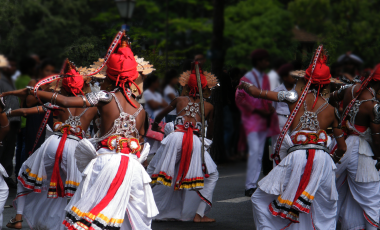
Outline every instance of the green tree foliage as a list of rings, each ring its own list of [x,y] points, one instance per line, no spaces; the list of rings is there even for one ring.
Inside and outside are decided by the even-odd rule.
[[[234,5],[228,6],[225,10],[225,38],[230,43],[226,53],[226,65],[242,67],[251,67],[248,57],[251,51],[257,48],[264,48],[268,50],[272,56],[281,57],[291,59],[296,49],[296,44],[291,39],[291,29],[293,26],[290,13],[284,9],[283,5],[276,0],[243,0]]]
[[[379,55],[380,48],[379,39],[380,31],[377,29],[380,22],[380,15],[377,13],[380,6],[380,1],[366,0],[362,0],[358,1],[354,0],[295,0],[289,3],[288,8],[292,14],[295,21],[300,27],[314,33],[319,34],[330,53],[331,60],[336,60],[338,56],[348,51],[351,51],[360,56],[366,61],[367,65],[371,65],[379,61]]]

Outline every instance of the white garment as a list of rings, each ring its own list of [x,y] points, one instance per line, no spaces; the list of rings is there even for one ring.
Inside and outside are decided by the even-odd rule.
[[[316,229],[321,230],[331,230],[336,229],[336,225],[337,201],[338,197],[335,182],[335,165],[330,156],[325,152],[321,150],[316,150],[309,182],[301,197],[304,198],[304,193],[308,194],[308,201],[312,203],[309,207],[309,214],[302,212],[299,215],[299,223],[293,223],[288,220],[278,216],[273,215],[268,207],[281,196],[282,202],[281,206],[288,207],[288,202],[292,203],[297,190],[307,162],[307,155],[306,150],[297,150],[290,153],[265,177],[259,183],[259,187],[252,196],[251,199],[253,206],[253,213],[256,229],[261,230],[283,229],[312,230]],[[286,135],[280,151],[286,151],[294,145],[289,135]],[[328,137],[327,146],[331,148],[331,138]],[[287,210],[280,207],[277,209],[286,213]]]
[[[270,85],[270,90],[272,91],[279,86],[280,86],[281,82],[280,84],[280,77],[276,71],[272,69],[268,74],[269,81]]]
[[[144,91],[143,96],[144,94],[145,103],[144,108],[145,110],[148,114],[150,118],[154,118],[157,114],[159,110],[154,110],[149,106],[148,102],[152,100],[158,102],[158,103],[162,103],[162,99],[163,101],[161,94],[157,92],[153,92],[148,89]]]
[[[260,72],[260,71],[255,68],[252,68],[252,70],[246,73],[244,76],[249,79],[252,84],[259,88],[263,87],[262,86],[263,81],[263,77],[265,73]],[[257,85],[257,82],[255,77],[252,72],[253,71],[255,73],[259,81],[259,84],[261,85]]]
[[[121,175],[122,181],[120,186],[115,194],[95,219],[92,223],[93,227],[98,228],[100,223],[107,228],[109,226],[120,227],[121,230],[132,229],[151,230],[151,219],[158,214],[151,189],[149,184],[151,180],[143,167],[137,159],[136,155],[117,153],[108,149],[102,148],[95,153],[84,151],[80,152],[76,151],[76,158],[80,155],[98,156],[91,161],[83,172],[83,180],[74,196],[66,208],[67,214],[65,220],[65,225],[72,225],[78,228],[78,222],[73,222],[79,218],[84,221],[87,218],[79,217],[81,212],[91,215],[93,208],[99,204],[107,194],[112,182],[121,168],[127,166],[125,174]],[[82,156],[83,160],[88,157]]]
[[[7,200],[9,193],[9,189],[4,179],[4,177],[8,177],[8,175],[2,165],[0,163],[0,230],[3,223],[3,216],[4,206]]]
[[[247,173],[246,177],[245,188],[246,190],[257,187],[257,185],[256,185],[260,175],[262,166],[262,160],[264,151],[266,136],[267,138],[267,131],[264,131],[260,132],[252,132],[248,134],[247,139],[248,147],[249,151],[249,155],[247,163]]]
[[[56,153],[61,137],[52,134],[23,164],[19,172],[18,181],[17,197],[15,202],[18,214],[23,214],[23,217],[32,228],[49,229],[55,230],[64,229],[64,226],[57,223],[62,223],[65,215],[65,207],[67,204],[67,197],[60,197],[53,199],[47,197],[48,193],[48,189],[54,166]],[[72,184],[78,184],[81,180],[81,174],[77,168],[74,154],[78,141],[67,138],[62,155],[62,161],[60,167],[60,175],[66,189],[69,181]],[[19,198],[22,204],[20,207]]]
[[[176,98],[177,96],[178,98],[179,94],[178,91],[173,88],[172,86],[168,85],[165,88],[163,94],[164,92],[164,98],[167,103],[170,104],[172,100],[169,97],[170,94],[174,94]],[[171,115],[177,115],[176,112],[175,108],[174,110],[173,110],[168,114]]]
[[[339,196],[338,205],[338,210],[337,221],[339,217],[342,225],[342,229],[369,229],[365,226],[370,222],[378,226],[380,211],[380,188],[379,173],[375,167],[375,160],[372,159],[372,150],[368,142],[361,137],[353,135],[351,135],[346,139],[347,147],[347,151],[341,160],[341,164],[337,164],[336,181]]]
[[[171,125],[165,128],[165,132],[167,136],[162,142],[161,146],[153,158],[148,167],[147,172],[153,179],[156,184],[153,188],[153,192],[159,212],[155,219],[163,220],[170,219],[174,219],[186,221],[193,219],[196,213],[203,217],[205,213],[211,209],[213,193],[218,177],[218,173],[217,168],[207,150],[211,146],[212,141],[205,138],[205,163],[209,177],[205,177],[202,171],[201,148],[201,139],[193,134],[193,148],[190,166],[185,178],[190,180],[196,178],[197,182],[194,187],[174,190],[174,187],[178,172],[182,153],[182,141],[184,133],[180,132],[172,132],[175,126]],[[197,185],[200,183],[199,178],[203,178],[204,184]],[[166,175],[164,180],[162,180],[162,175]]]
[[[21,74],[22,73],[18,70],[16,70],[16,71],[11,77],[13,83],[14,85],[16,81]]]

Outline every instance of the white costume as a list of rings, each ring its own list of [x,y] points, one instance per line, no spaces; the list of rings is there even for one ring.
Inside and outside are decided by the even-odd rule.
[[[64,122],[56,122],[53,127],[55,132],[43,143],[41,147],[34,152],[23,164],[18,175],[18,182],[17,195],[15,205],[17,209],[17,214],[22,214],[25,219],[31,228],[64,229],[60,224],[64,219],[65,213],[65,209],[68,199],[72,197],[80,183],[81,179],[81,174],[77,168],[74,153],[76,147],[78,143],[83,137],[85,133],[80,126],[80,118],[88,109],[84,110],[82,114],[78,116],[72,116],[69,108],[70,118]],[[64,191],[59,188],[59,181],[52,179],[55,169],[57,174],[61,179],[64,187]],[[60,143],[64,145],[60,161],[58,158],[60,154],[58,150]],[[63,137],[66,129],[67,137],[66,141]]]
[[[6,171],[2,165],[0,163],[0,226],[2,226],[3,222],[3,214],[5,202],[6,202],[9,194],[9,189],[4,179],[4,177],[8,177],[8,175],[6,172]]]
[[[193,220],[196,213],[203,217],[208,210],[212,207],[212,199],[213,193],[218,177],[218,173],[216,165],[207,151],[212,142],[211,140],[205,138],[205,147],[204,158],[207,171],[206,174],[202,168],[202,158],[201,154],[202,144],[201,139],[195,133],[200,131],[203,125],[197,121],[194,127],[192,123],[186,122],[183,116],[177,116],[174,129],[173,123],[168,123],[165,128],[165,133],[167,136],[161,143],[160,147],[150,163],[147,170],[152,179],[152,184],[155,184],[153,188],[153,192],[159,212],[155,219],[162,220],[174,219],[185,221]],[[186,111],[190,112],[184,116],[190,116],[190,114],[199,113],[199,106],[195,103],[189,102]],[[186,139],[185,135],[192,139],[192,146],[189,146],[190,150],[189,155],[183,152],[183,145]],[[186,168],[187,165],[189,169],[182,174],[181,168]],[[186,160],[187,155],[189,157],[187,162]]]
[[[302,123],[301,121],[291,136],[286,135],[281,147],[280,154],[287,155],[271,172],[258,183],[259,187],[251,197],[253,205],[253,212],[256,228],[261,230],[278,229],[297,229],[301,230],[314,229],[332,230],[336,228],[337,192],[335,185],[335,165],[332,159],[329,155],[330,148],[333,146],[331,140],[323,130],[319,130],[319,124],[316,115],[329,105],[326,102],[315,112],[304,113],[300,119],[311,122]],[[303,127],[311,129],[309,130],[302,130]],[[297,131],[300,126],[301,130]],[[305,111],[307,111],[305,103]]]
[[[342,229],[375,229],[379,228],[380,202],[380,180],[379,173],[375,166],[376,162],[372,157],[374,156],[370,144],[371,140],[370,129],[366,127],[354,125],[356,114],[359,110],[359,106],[363,101],[357,100],[350,112],[350,121],[346,123],[349,130],[349,135],[346,140],[347,146],[347,151],[340,161],[342,163],[337,165],[336,180],[339,195],[338,208],[338,217],[342,224]],[[374,98],[366,101],[376,100]],[[353,93],[354,87],[351,88]]]
[[[93,145],[87,140],[81,141],[76,149],[75,156],[78,161],[79,170],[83,171],[83,180],[74,196],[66,208],[67,213],[64,223],[68,229],[76,229],[80,230],[89,229],[131,229],[146,230],[151,229],[151,219],[158,213],[150,186],[150,178],[138,160],[140,148],[136,126],[136,118],[142,109],[142,106],[132,115],[125,113],[114,93],[112,93],[120,111],[120,116],[115,120],[112,129],[104,136],[97,139],[89,139],[95,142],[98,150],[96,151]],[[144,151],[144,160],[150,148],[145,146]],[[135,133],[137,137],[131,135]]]

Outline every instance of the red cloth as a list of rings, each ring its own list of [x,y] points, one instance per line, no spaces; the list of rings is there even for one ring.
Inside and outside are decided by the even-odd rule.
[[[184,125],[177,125],[175,131],[178,132],[184,132],[184,133],[182,141],[182,151],[179,169],[175,184],[174,189],[179,189],[187,174],[190,165],[193,147],[193,132],[196,131],[200,131],[196,129],[195,130],[191,123],[188,122]]]
[[[125,84],[128,84],[129,87],[131,84],[135,84],[134,82],[139,76],[137,69],[137,63],[134,57],[134,55],[130,48],[131,47],[123,47],[118,49],[117,53],[112,54],[109,59],[107,63],[107,75],[112,81],[116,81],[116,85],[122,88],[125,96],[131,105],[136,108],[138,107],[131,102],[125,90]],[[141,93],[139,87],[137,87],[140,93]]]
[[[374,67],[375,71],[373,74],[372,79],[374,81],[380,81],[380,64],[377,64],[375,68]]]
[[[189,96],[195,97],[197,93],[199,93],[198,85],[197,80],[195,67],[194,67],[191,72],[188,83],[188,85],[190,89]],[[205,89],[207,85],[207,80],[203,73],[203,71],[199,65],[199,69],[201,82],[202,89]],[[197,62],[196,63],[197,65]]]
[[[74,94],[75,96],[80,93],[83,95],[83,91],[82,90],[84,83],[83,77],[77,72],[73,69],[72,69],[68,72],[64,74],[70,76],[68,77],[63,78],[62,85],[65,90],[70,93]]]
[[[59,143],[56,154],[55,159],[52,176],[51,179],[48,193],[49,197],[54,198],[60,197],[64,197],[64,187],[61,176],[60,175],[60,164],[62,161],[62,156],[65,145],[67,139],[67,135],[68,135],[70,131],[70,128],[71,127],[67,126],[62,128],[63,134]]]
[[[100,212],[108,205],[113,198],[120,187],[123,181],[128,168],[129,158],[124,156],[125,157],[121,157],[121,159],[119,167],[116,175],[112,181],[106,195],[104,197],[90,212],[90,213],[87,217],[90,219],[94,219],[90,216],[94,215],[96,218]]]
[[[308,156],[307,163],[306,163],[304,171],[295,196],[293,202],[294,204],[306,188],[309,182],[312,170],[313,162],[315,155],[315,149],[309,149],[308,152]]]
[[[312,78],[312,82],[310,83],[315,84],[322,85],[329,84],[331,76],[329,67],[326,64],[327,58],[326,56],[323,58],[318,60],[315,67]],[[307,80],[309,80],[311,76],[311,72],[313,65],[314,64],[311,64],[306,71],[305,78]]]
[[[269,54],[267,50],[263,49],[257,49],[253,51],[252,50],[251,56],[250,54],[251,58],[251,59],[256,60],[262,60],[266,58],[269,58]]]

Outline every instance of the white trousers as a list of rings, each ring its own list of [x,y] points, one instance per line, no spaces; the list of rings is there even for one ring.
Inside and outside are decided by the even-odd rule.
[[[264,151],[266,136],[267,138],[267,131],[263,131],[261,132],[252,132],[248,134],[247,139],[249,150],[249,157],[247,163],[247,171],[245,187],[246,190],[257,187],[257,182],[259,178],[262,166],[262,160]]]
[[[0,230],[3,223],[3,216],[4,206],[9,194],[9,189],[5,181],[3,176],[1,174],[0,176]]]

